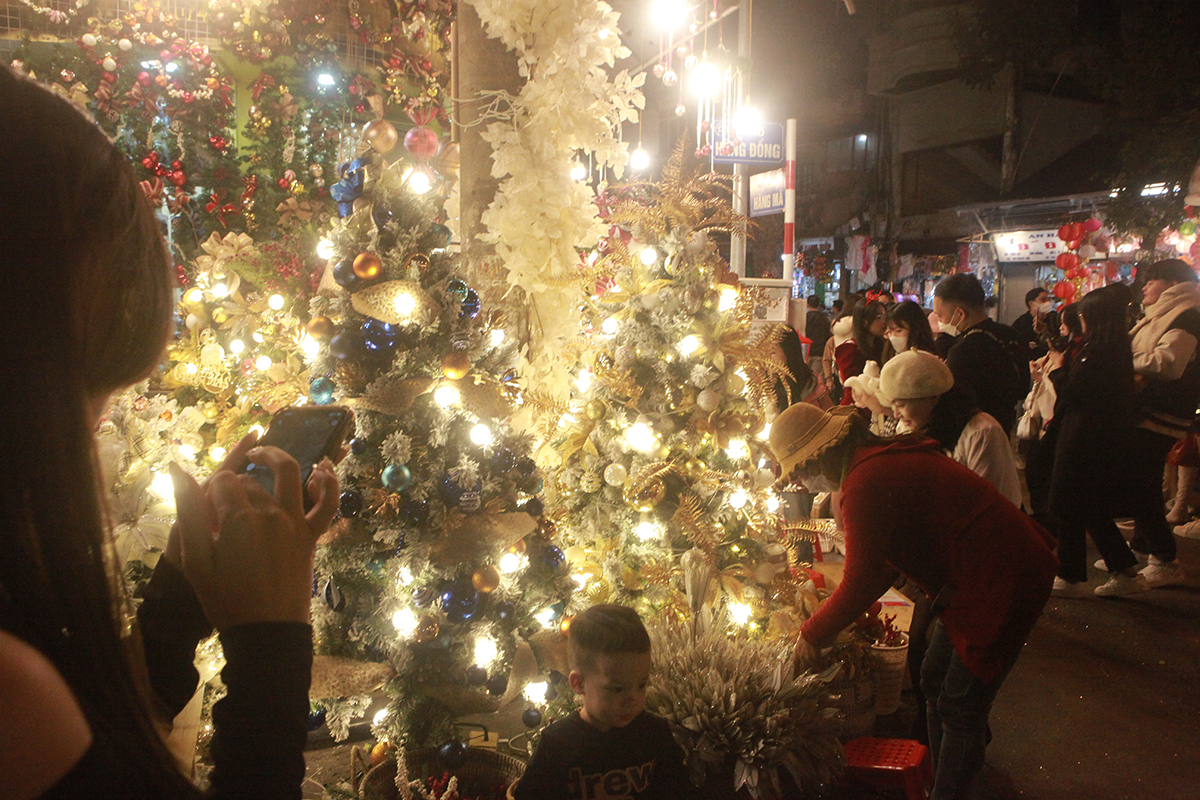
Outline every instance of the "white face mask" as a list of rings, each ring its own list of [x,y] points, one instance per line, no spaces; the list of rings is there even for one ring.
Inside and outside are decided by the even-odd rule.
[[[801,482],[809,492],[814,494],[837,491],[840,485],[823,474],[814,476],[808,476],[803,478]]]
[[[887,338],[896,353],[900,353],[905,352],[908,348],[908,333],[901,333],[903,334],[889,335]]]
[[[953,321],[949,322],[940,324],[940,332],[953,337],[957,337],[960,332],[958,326]],[[953,320],[953,314],[951,319]]]
[[[1052,304],[1049,300],[1045,302],[1041,303],[1036,306],[1037,311],[1042,314],[1048,314],[1052,309]]]

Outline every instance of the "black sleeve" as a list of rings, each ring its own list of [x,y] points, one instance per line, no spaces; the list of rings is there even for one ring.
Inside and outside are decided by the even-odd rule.
[[[683,751],[670,732],[668,724],[664,722],[664,745],[658,759],[658,764],[655,772],[653,797],[665,800],[685,800],[699,796],[699,792],[693,789],[684,762]]]
[[[1171,323],[1169,330],[1182,329],[1200,341],[1200,311],[1193,308],[1189,308],[1180,313]]]
[[[160,559],[144,591],[144,600],[137,613],[150,685],[165,708],[168,720],[178,714],[194,695],[200,677],[193,664],[198,643],[212,633],[213,627],[208,621],[191,586],[180,570],[165,559]]]
[[[513,800],[557,800],[566,796],[566,779],[563,771],[564,759],[560,748],[556,746],[554,733],[550,727],[544,732],[537,748],[513,791]]]
[[[226,661],[221,677],[229,692],[213,708],[214,735],[212,740],[213,770],[211,783],[213,800],[299,800],[306,767],[303,752],[306,740],[312,660],[312,628],[306,624],[289,622],[242,624],[221,632],[220,637]]]

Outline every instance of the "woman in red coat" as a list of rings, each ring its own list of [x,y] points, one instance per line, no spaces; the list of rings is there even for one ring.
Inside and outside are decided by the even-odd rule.
[[[841,509],[846,541],[845,573],[841,584],[802,628],[796,648],[798,667],[810,662],[816,650],[831,645],[838,633],[865,612],[902,574],[918,584],[930,597],[937,620],[921,670],[921,687],[928,701],[929,738],[936,771],[932,800],[963,797],[983,764],[987,721],[991,704],[1048,599],[1058,564],[1049,535],[981,478],[940,452],[936,442],[915,435],[885,442],[873,436],[853,409],[841,406],[826,412],[807,404],[795,404],[778,417],[771,426],[771,447],[782,468],[785,482],[801,482],[812,492],[841,489]]]

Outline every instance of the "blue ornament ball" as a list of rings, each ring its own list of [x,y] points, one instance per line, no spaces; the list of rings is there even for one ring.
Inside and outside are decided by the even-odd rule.
[[[310,731],[315,731],[321,728],[325,723],[327,713],[326,709],[320,709],[309,713],[307,721],[307,729]]]
[[[390,464],[382,471],[381,480],[384,486],[388,489],[397,492],[403,492],[412,484],[412,474],[410,468],[404,464]]]
[[[454,278],[447,285],[447,292],[455,299],[461,302],[466,299],[470,290],[466,283],[462,279]]]
[[[334,400],[335,384],[330,378],[322,376],[314,379],[310,383],[310,398],[315,405],[326,405]]]
[[[340,286],[347,290],[352,292],[361,286],[363,282],[353,270],[353,259],[349,258],[345,258],[340,261],[334,266],[332,275],[335,282]]]
[[[460,316],[472,318],[477,317],[481,309],[481,299],[475,290],[470,289],[461,303],[460,310]]]
[[[384,227],[393,217],[393,213],[385,207],[377,204],[372,211],[372,219],[376,227],[380,229]]]
[[[449,622],[459,623],[471,620],[477,612],[479,603],[479,594],[470,583],[456,582],[448,585],[441,594],[441,607]]]
[[[536,518],[542,516],[544,509],[544,503],[540,498],[534,497],[526,502],[523,510],[531,516]]]
[[[442,224],[434,224],[429,231],[430,237],[435,247],[445,247],[450,244],[452,237],[452,232],[448,227]]]
[[[359,352],[360,341],[353,333],[343,332],[335,335],[330,341],[329,346],[331,354],[336,358],[342,360],[348,360],[354,358]]]
[[[375,353],[389,352],[397,347],[400,330],[398,325],[389,324],[376,319],[368,319],[361,328],[363,343],[368,352]]]
[[[486,684],[486,688],[489,694],[495,696],[504,694],[507,688],[508,682],[507,676],[503,674],[496,674],[487,679]]]
[[[357,516],[361,511],[363,507],[363,499],[361,495],[358,491],[351,489],[344,490],[340,496],[339,509],[339,513],[344,517],[349,518]]]
[[[544,564],[551,569],[555,569],[564,563],[565,557],[562,551],[557,546],[551,545],[547,545],[543,551],[541,557]]]
[[[498,473],[506,473],[512,470],[516,463],[516,459],[512,451],[503,447],[499,447],[494,452],[492,456],[491,463],[492,469]]]
[[[542,713],[539,709],[531,707],[524,711],[522,717],[522,722],[529,728],[536,728],[542,723],[543,717]]]
[[[366,453],[368,448],[368,444],[366,440],[361,438],[355,437],[349,443],[349,449],[352,455],[360,456]]]
[[[468,685],[475,686],[482,686],[487,682],[488,676],[486,669],[478,665],[473,665],[466,670],[466,678]]]
[[[465,764],[468,756],[468,744],[459,740],[449,740],[438,747],[438,755],[444,766],[448,769],[456,769]]]

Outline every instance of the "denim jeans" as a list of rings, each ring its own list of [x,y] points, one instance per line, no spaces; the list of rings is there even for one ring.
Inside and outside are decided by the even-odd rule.
[[[927,701],[927,715],[930,751],[934,760],[935,780],[930,800],[958,800],[965,798],[979,772],[983,768],[990,708],[1004,679],[1016,660],[1015,655],[995,679],[986,683],[970,672],[957,655],[942,623],[939,619],[935,624],[921,669],[920,685]]]

